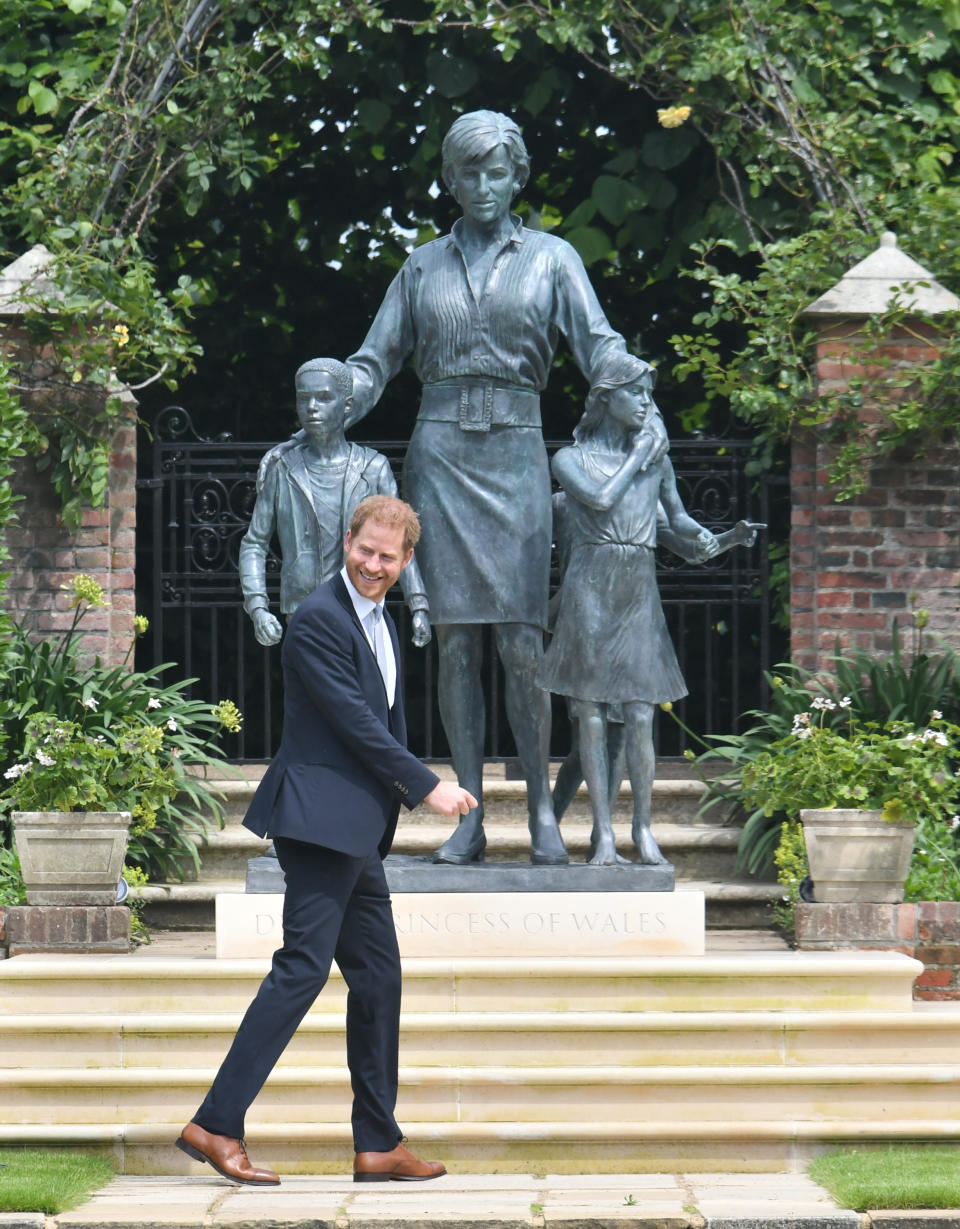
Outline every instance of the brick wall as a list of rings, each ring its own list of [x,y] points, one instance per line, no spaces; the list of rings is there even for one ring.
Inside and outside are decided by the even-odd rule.
[[[838,639],[843,648],[861,648],[880,654],[890,649],[893,622],[901,624],[901,634],[914,626],[913,609],[929,610],[930,620],[923,639],[930,648],[940,639],[960,651],[960,449],[954,439],[939,443],[920,459],[905,451],[872,467],[864,494],[840,503],[835,499],[827,475],[833,452],[810,434],[795,439],[792,452],[791,607],[791,660],[810,671],[827,667]],[[822,328],[818,345],[817,379],[822,390],[844,387],[854,373],[864,372],[853,357],[859,342],[851,327],[830,324]],[[917,329],[896,329],[880,351],[901,369],[927,361],[936,353],[936,335],[918,324]],[[868,408],[864,413],[865,430],[873,416]]]
[[[85,614],[81,626],[87,632],[82,646],[88,655],[100,654],[110,665],[123,661],[133,641],[133,616],[135,612],[136,446],[136,402],[129,396],[128,411],[112,439],[108,489],[104,509],[85,508],[81,528],[69,531],[60,519],[59,502],[46,473],[37,472],[33,459],[25,458],[19,462],[12,483],[15,492],[23,497],[17,505],[17,520],[5,536],[11,560],[2,569],[11,571],[5,605],[12,615],[42,637],[63,631],[71,624],[70,595],[60,587],[80,572],[91,575],[103,588],[111,606]],[[0,326],[0,343],[18,362],[26,361],[23,336],[14,328]]]
[[[896,950],[920,960],[926,966],[914,983],[914,998],[920,1000],[960,1000],[960,902],[939,902],[927,901],[907,904],[814,904],[799,902],[796,915],[796,938],[798,947],[805,950]]]

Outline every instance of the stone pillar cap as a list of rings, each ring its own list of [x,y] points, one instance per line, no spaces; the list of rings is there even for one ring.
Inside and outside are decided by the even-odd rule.
[[[38,299],[53,301],[62,299],[62,292],[46,277],[46,272],[55,257],[43,244],[37,244],[0,271],[0,316],[8,317],[22,315],[37,304]]]
[[[837,283],[803,310],[803,315],[822,318],[841,317],[863,317],[881,313],[892,307],[907,308],[918,313],[937,314],[960,310],[960,299],[938,283],[928,271],[899,248],[895,233],[888,231],[881,236],[879,248],[849,269]]]

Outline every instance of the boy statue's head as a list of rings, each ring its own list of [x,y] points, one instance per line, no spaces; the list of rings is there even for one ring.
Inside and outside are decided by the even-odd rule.
[[[325,442],[342,434],[345,416],[352,403],[353,380],[349,368],[337,359],[323,357],[313,359],[303,364],[295,373],[296,409],[299,423],[311,442]]]

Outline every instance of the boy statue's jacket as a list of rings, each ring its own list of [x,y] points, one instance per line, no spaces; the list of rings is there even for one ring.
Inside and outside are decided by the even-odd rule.
[[[355,507],[368,496],[379,494],[397,497],[397,487],[387,458],[373,449],[351,442],[343,483],[338,524],[322,521],[314,502],[308,466],[308,445],[296,437],[268,451],[261,460],[257,477],[257,498],[250,524],[239,550],[240,577],[246,613],[269,606],[266,585],[266,560],[273,534],[278,536],[282,558],[280,608],[285,615],[291,613],[313,591],[342,566],[342,544]],[[429,607],[415,556],[401,575],[400,584],[410,611]],[[323,575],[323,555],[335,559],[335,567]]]

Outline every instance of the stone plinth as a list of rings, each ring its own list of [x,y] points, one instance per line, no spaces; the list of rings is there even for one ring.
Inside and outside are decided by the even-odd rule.
[[[704,892],[695,890],[672,892],[467,892],[391,893],[401,957],[472,957],[597,956],[703,955],[704,949]],[[217,957],[242,958],[270,956],[281,943],[283,895],[267,893],[221,893],[216,898]]]
[[[635,863],[601,866],[574,863],[557,866],[534,865],[528,862],[487,862],[458,866],[434,863],[430,857],[390,854],[384,863],[390,893],[469,892],[673,892],[675,885],[675,867],[669,863],[654,866]],[[285,886],[284,875],[277,859],[268,855],[248,860],[246,887],[247,893],[283,893]]]
[[[914,984],[914,998],[930,1000],[960,999],[960,902],[876,903],[798,903],[796,917],[796,937],[798,947],[805,950],[895,950],[922,961],[925,968]]]
[[[45,953],[90,954],[125,953],[130,950],[130,910],[125,906],[37,906],[26,905],[7,907],[5,930],[9,956]]]

